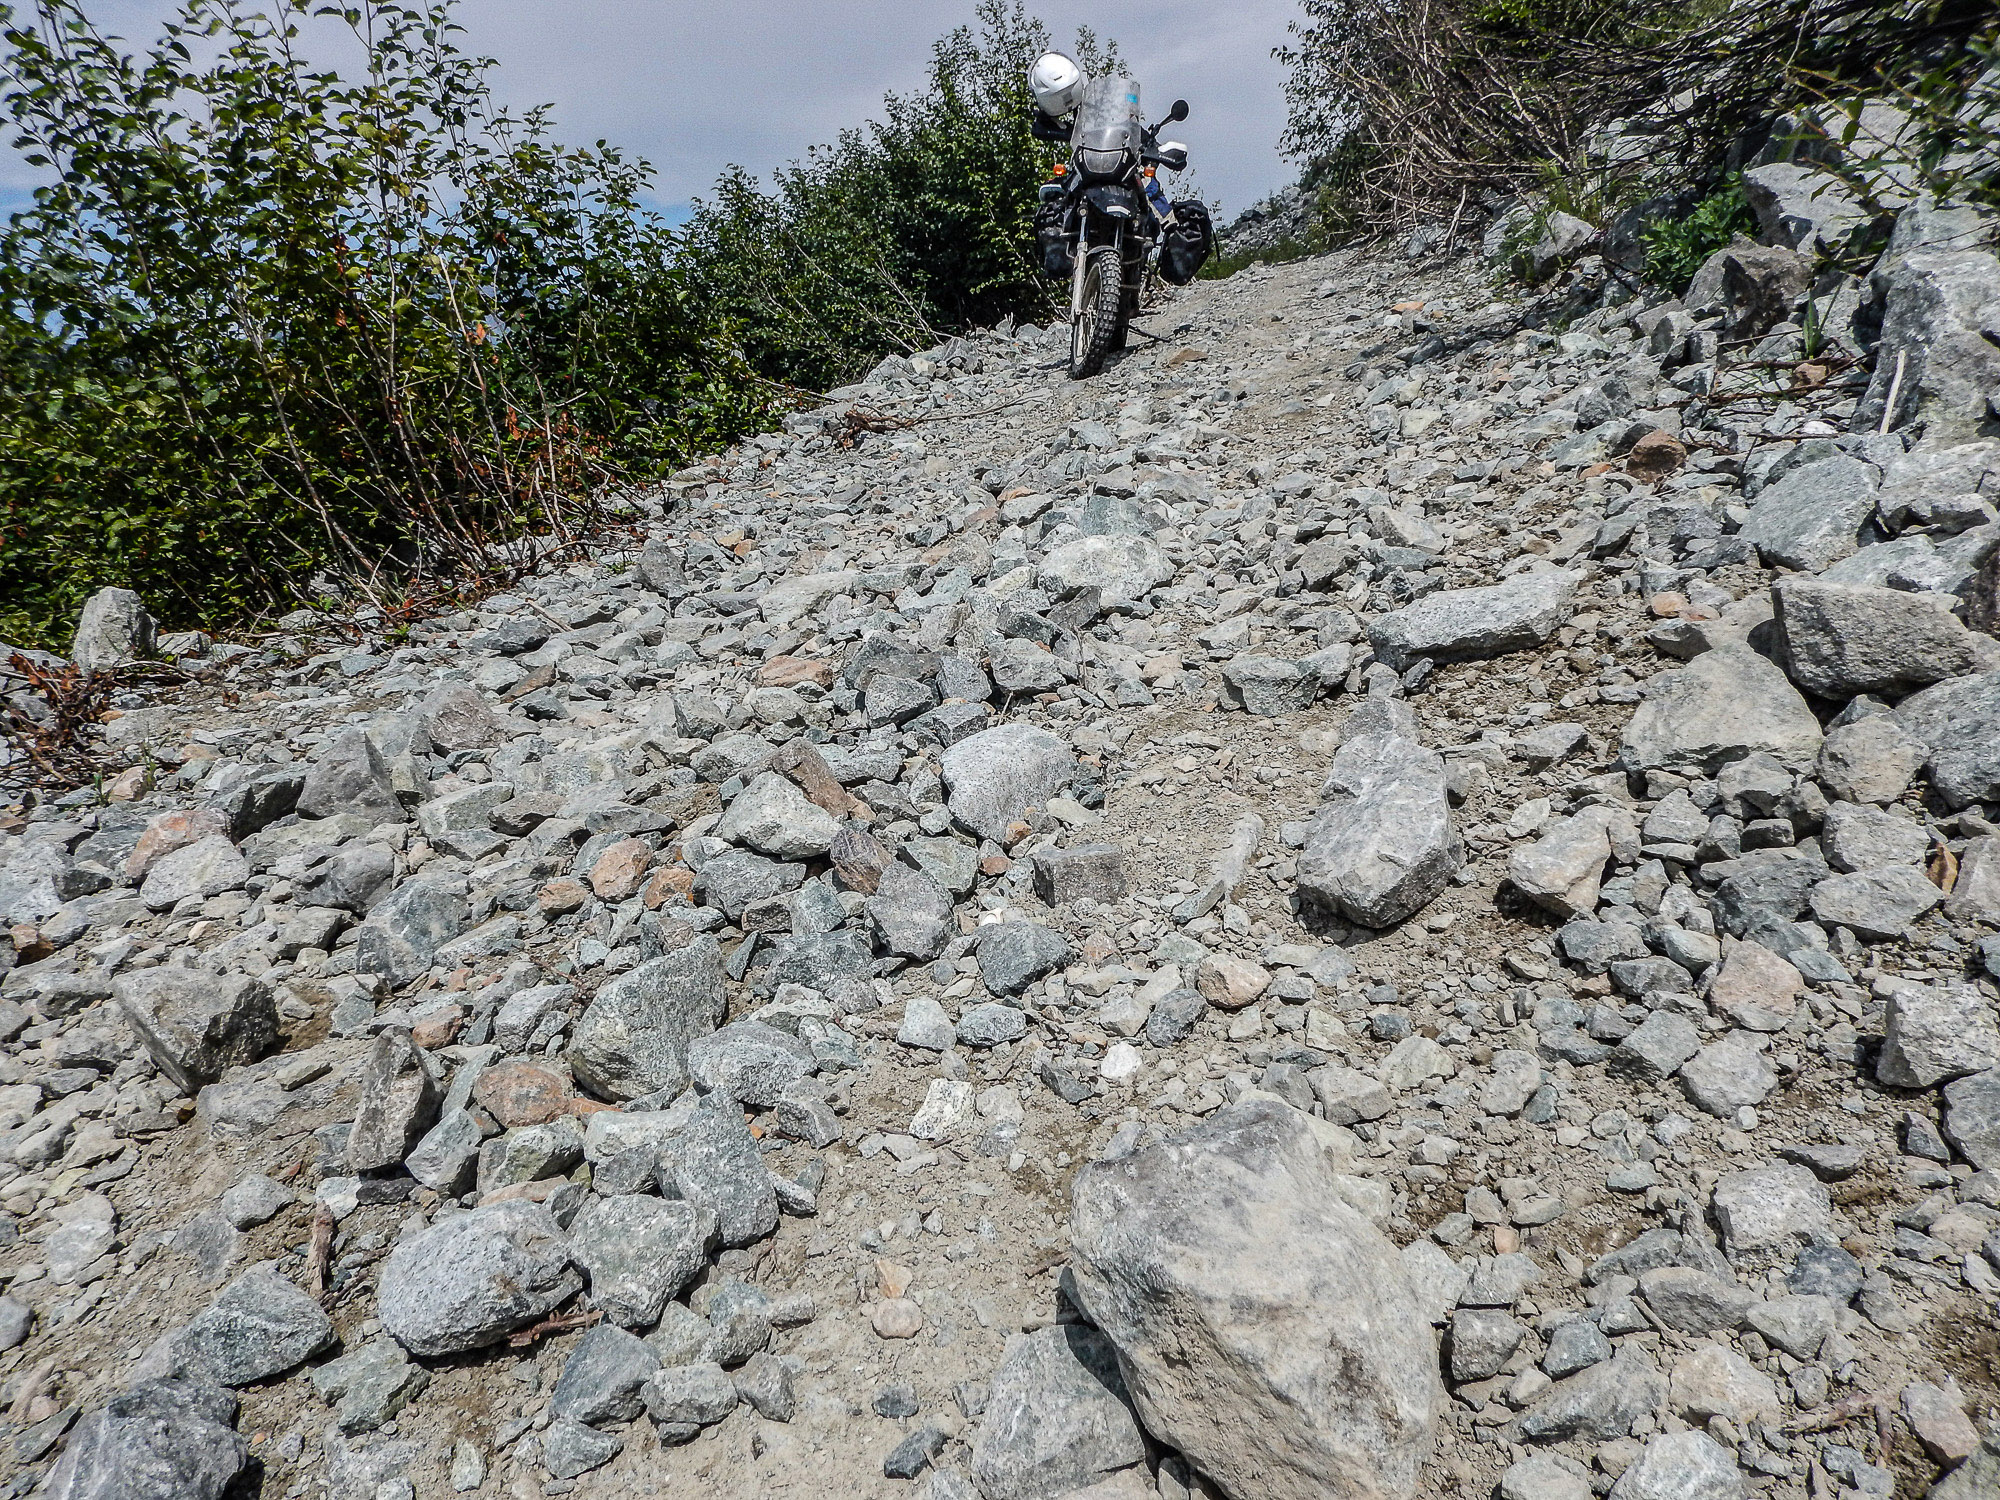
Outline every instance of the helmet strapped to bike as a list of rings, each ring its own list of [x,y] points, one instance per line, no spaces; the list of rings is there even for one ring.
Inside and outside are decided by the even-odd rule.
[[[1075,61],[1062,53],[1048,52],[1039,57],[1029,70],[1029,86],[1039,108],[1051,118],[1059,118],[1074,109],[1088,80],[1087,76]]]

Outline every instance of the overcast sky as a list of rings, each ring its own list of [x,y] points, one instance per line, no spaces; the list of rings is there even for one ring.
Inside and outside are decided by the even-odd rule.
[[[499,96],[514,106],[553,102],[559,137],[574,142],[604,139],[648,158],[656,166],[656,201],[674,207],[706,192],[724,166],[735,162],[761,174],[878,113],[882,94],[920,86],[934,38],[972,15],[972,0],[632,0],[467,0],[459,9],[465,50],[497,58]],[[1283,122],[1282,70],[1269,56],[1297,12],[1296,0],[1085,0],[1070,8],[1051,3],[1030,5],[1065,43],[1080,23],[1114,39],[1141,85],[1148,115],[1157,119],[1176,96],[1189,99],[1192,117],[1172,133],[1190,146],[1196,183],[1231,216],[1289,181],[1294,173],[1275,148]],[[150,42],[173,0],[85,0],[85,9],[102,28],[136,43]],[[0,152],[0,206],[17,203],[34,178],[24,164]]]

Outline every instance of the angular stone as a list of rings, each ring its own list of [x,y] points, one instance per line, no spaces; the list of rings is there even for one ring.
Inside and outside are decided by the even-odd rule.
[[[1725,646],[1703,653],[1675,672],[1658,674],[1647,683],[1647,697],[1625,728],[1621,752],[1627,766],[1639,770],[1691,765],[1707,768],[1760,751],[1795,771],[1812,766],[1823,739],[1818,720],[1775,664],[1745,647]]]
[[[1928,766],[1932,788],[1950,808],[1957,809],[1975,801],[2000,800],[2000,671],[1949,680],[1912,694],[1896,706],[1895,717],[1904,729],[1929,748]]]
[[[1542,1369],[1553,1379],[1561,1379],[1614,1357],[1614,1348],[1597,1326],[1583,1318],[1576,1318],[1561,1324],[1549,1334],[1547,1350],[1542,1361]]]
[[[644,1399],[648,1413],[663,1430],[681,1428],[697,1430],[720,1421],[736,1408],[739,1399],[735,1386],[721,1366],[710,1361],[664,1368],[656,1372],[645,1387]]]
[[[1946,983],[1925,986],[1905,983],[1891,990],[1886,1007],[1885,1039],[1877,1060],[1876,1075],[1881,1082],[1898,1088],[1928,1088],[1941,1082],[2000,1066],[2000,1021],[1996,1021],[1993,1006],[1975,985]]]
[[[1145,1444],[1131,1408],[1115,1351],[1106,1336],[1081,1324],[1067,1324],[1012,1337],[988,1385],[987,1403],[970,1461],[973,1479],[988,1500],[1055,1500],[1145,1459]]]
[[[1301,664],[1293,661],[1253,655],[1238,655],[1224,665],[1221,674],[1229,701],[1252,716],[1269,717],[1309,708],[1318,693],[1320,679],[1316,673],[1303,670]]]
[[[505,723],[477,689],[465,683],[446,683],[430,690],[415,711],[417,726],[428,739],[434,751],[443,754],[494,747],[502,743],[507,735]]]
[[[341,731],[308,769],[296,806],[300,818],[321,819],[351,814],[372,824],[403,821],[406,816],[397,797],[386,761],[362,728],[356,726]]]
[[[470,1113],[463,1109],[452,1109],[444,1113],[432,1127],[405,1156],[403,1166],[417,1182],[447,1197],[459,1197],[474,1186],[482,1141],[480,1126]]]
[[[1339,1126],[1350,1126],[1358,1122],[1379,1119],[1393,1109],[1393,1101],[1387,1088],[1379,1079],[1357,1070],[1338,1065],[1329,1065],[1314,1070],[1309,1076],[1315,1094],[1322,1104],[1327,1120]]]
[[[974,949],[982,980],[989,992],[998,995],[1018,995],[1040,977],[1069,962],[1074,953],[1065,937],[1054,930],[1033,922],[1013,921],[981,926]]]
[[[571,1223],[571,1251],[588,1276],[591,1299],[611,1323],[624,1327],[647,1327],[657,1322],[666,1303],[676,1297],[700,1275],[717,1240],[716,1218],[712,1208],[636,1194],[591,1200]]]
[[[1705,1047],[1679,1070],[1683,1090],[1692,1104],[1717,1117],[1729,1117],[1742,1107],[1759,1103],[1777,1086],[1778,1076],[1764,1053],[1746,1032],[1731,1032],[1719,1041]]]
[[[623,1449],[624,1440],[616,1435],[599,1432],[585,1425],[567,1418],[558,1417],[551,1421],[541,1438],[543,1459],[552,1477],[558,1480],[572,1480],[607,1463]]]
[[[1793,576],[1772,587],[1776,625],[1789,675],[1804,691],[1839,701],[1860,693],[1899,694],[1972,671],[1977,663],[1971,635],[1952,612],[1953,599],[1947,595],[1834,583],[1822,579]]]
[[[1812,914],[1823,924],[1848,927],[1864,939],[1885,941],[1905,936],[1913,923],[1943,902],[1943,893],[1916,866],[1894,866],[1832,876],[1816,885],[1811,894]]]
[[[1551,570],[1521,573],[1495,586],[1436,591],[1405,607],[1378,617],[1367,631],[1378,658],[1400,673],[1421,657],[1440,662],[1488,658],[1540,645],[1552,638],[1566,618],[1579,580],[1575,573]]]
[[[1381,928],[1398,924],[1426,906],[1448,882],[1460,859],[1452,830],[1443,758],[1396,733],[1375,732],[1348,739],[1336,752],[1297,866],[1300,896],[1363,926]]]
[[[1739,1500],[1744,1488],[1734,1455],[1702,1430],[1690,1430],[1652,1437],[1610,1490],[1610,1500]]]
[[[470,919],[465,898],[441,882],[419,879],[406,883],[376,903],[356,934],[355,965],[359,971],[380,975],[390,986],[400,988],[422,978],[436,961],[440,950],[464,931]]]
[[[1159,544],[1150,537],[1127,535],[1086,535],[1060,545],[1046,554],[1037,570],[1037,586],[1057,597],[1094,587],[1105,604],[1139,600],[1174,577],[1174,567]]]
[[[1750,1304],[1747,1310],[1747,1322],[1771,1344],[1800,1359],[1814,1359],[1827,1336],[1833,1332],[1838,1320],[1839,1307],[1829,1296],[1793,1295]]]
[[[347,1137],[348,1169],[359,1174],[400,1165],[435,1121],[443,1095],[406,1027],[387,1027],[378,1035],[361,1067],[358,1112]]]
[[[321,1398],[336,1403],[335,1420],[342,1433],[350,1434],[373,1432],[395,1417],[430,1385],[430,1373],[408,1359],[402,1348],[389,1338],[363,1345],[311,1371],[312,1385]]]
[[[1222,954],[1212,954],[1202,960],[1197,972],[1196,989],[1219,1009],[1234,1011],[1254,1003],[1270,986],[1272,977],[1268,970],[1251,961]]]
[[[743,843],[763,854],[778,860],[802,860],[827,854],[840,830],[839,820],[811,802],[794,782],[776,771],[766,771],[756,776],[732,801],[715,830],[715,836],[733,843]]]
[[[663,1091],[676,1092],[688,1086],[687,1049],[690,1042],[715,1030],[726,1011],[719,948],[713,938],[705,937],[673,953],[648,961],[602,985],[575,1024],[567,1056],[578,1080],[607,1098],[628,1099]]]
[[[258,1266],[239,1275],[212,1304],[180,1328],[164,1336],[141,1362],[139,1378],[154,1378],[166,1374],[189,1374],[224,1386],[239,1387],[289,1371],[337,1341],[332,1322],[314,1299],[269,1266]]]
[[[1886,421],[1889,431],[1921,417],[1927,445],[1939,446],[1991,435],[1991,393],[2000,386],[2000,352],[1987,336],[1992,307],[2000,298],[2000,257],[1962,242],[1936,248],[1911,248],[1887,274],[1886,303],[1871,384],[1852,417],[1855,430],[1874,431]],[[1892,386],[1898,394],[1895,409],[1885,414]]]
[[[1736,1026],[1760,1032],[1781,1031],[1796,1010],[1798,998],[1804,991],[1804,980],[1795,966],[1760,944],[1745,941],[1729,949],[1709,988],[1708,1003]]]
[[[1106,904],[1123,899],[1129,889],[1121,850],[1116,845],[1096,844],[1067,849],[1050,849],[1037,852],[1033,860],[1033,877],[1037,898],[1049,906],[1067,905],[1084,898]]]
[[[1723,1249],[1733,1262],[1770,1256],[1789,1257],[1802,1243],[1819,1238],[1835,1238],[1829,1192],[1808,1169],[1794,1165],[1773,1165],[1725,1174],[1713,1190],[1712,1213],[1723,1238]]]
[[[956,933],[951,896],[925,871],[894,862],[880,872],[875,894],[868,896],[864,913],[877,943],[887,953],[921,961],[935,960]]]
[[[477,1186],[483,1196],[508,1187],[559,1177],[571,1171],[583,1161],[582,1131],[573,1118],[564,1117],[539,1125],[524,1127],[484,1142],[478,1157]]]
[[[238,1404],[232,1394],[196,1378],[175,1378],[144,1382],[112,1396],[105,1406],[79,1420],[39,1493],[48,1500],[220,1500],[250,1462],[250,1444],[234,1430]]]
[[[1669,1327],[1681,1333],[1700,1334],[1739,1327],[1755,1298],[1748,1289],[1690,1266],[1666,1266],[1643,1272],[1639,1279],[1640,1290],[1651,1310]]]
[[[1614,1065],[1639,1077],[1657,1081],[1671,1076],[1701,1051],[1700,1033],[1692,1019],[1664,1009],[1655,1012],[1618,1043],[1613,1056]]]
[[[137,593],[125,588],[105,587],[96,591],[84,602],[70,648],[70,657],[85,673],[94,673],[155,654],[158,627]]]
[[[511,1332],[547,1315],[582,1287],[566,1238],[546,1207],[515,1198],[447,1217],[397,1242],[382,1265],[377,1311],[385,1329],[412,1353],[424,1358],[452,1354],[498,1342]]]
[[[1567,919],[1589,917],[1598,905],[1601,878],[1612,853],[1611,825],[1621,819],[1629,825],[1629,817],[1617,809],[1592,807],[1550,824],[1536,842],[1515,847],[1508,857],[1508,878],[1517,890],[1554,915]]]
[[[1642,1351],[1628,1343],[1611,1359],[1595,1364],[1557,1383],[1532,1403],[1515,1424],[1520,1436],[1528,1441],[1559,1442],[1577,1439],[1598,1444],[1626,1436],[1640,1419],[1652,1417],[1667,1399],[1667,1382]]]
[[[1072,1276],[1083,1310],[1114,1344],[1135,1406],[1149,1434],[1182,1452],[1226,1492],[1289,1500],[1361,1493],[1350,1476],[1368,1474],[1373,1494],[1408,1497],[1431,1447],[1437,1376],[1428,1325],[1393,1244],[1341,1200],[1332,1165],[1303,1114],[1273,1099],[1231,1105],[1171,1142],[1086,1166],[1078,1175],[1073,1198]]]
[[[220,1078],[227,1068],[255,1061],[274,1048],[278,1039],[278,1016],[268,985],[258,979],[169,966],[132,971],[113,980],[113,992],[121,1011],[162,1072],[181,1093],[189,1095]]]
[[[2000,1069],[1990,1069],[1947,1084],[1943,1091],[1945,1106],[1943,1128],[1945,1136],[1966,1160],[1981,1169],[2000,1167]]]
[[[1499,1500],[1594,1500],[1590,1471],[1574,1460],[1558,1454],[1536,1453],[1514,1462],[1501,1474],[1498,1488]]]
[[[969,1046],[989,1048],[1017,1040],[1027,1032],[1027,1018],[1019,1007],[994,1002],[970,1007],[962,1013],[955,1027],[955,1040]]]
[[[395,855],[385,844],[359,843],[342,848],[295,890],[295,898],[301,905],[338,909],[364,916],[394,885]]]
[[[1916,821],[1898,811],[1847,802],[1833,802],[1824,813],[1820,845],[1832,869],[1848,874],[1887,865],[1921,865],[1932,844],[1928,834]]]
[[[778,1201],[760,1153],[738,1106],[710,1095],[693,1112],[685,1126],[664,1144],[661,1165],[662,1181],[671,1179],[681,1198],[714,1214],[720,1242],[726,1248],[738,1248],[762,1238],[777,1227]]]
[[[1498,1373],[1525,1338],[1527,1329],[1503,1311],[1492,1309],[1460,1309],[1451,1318],[1447,1340],[1448,1376],[1455,1384],[1486,1379]]]
[[[1043,806],[1075,777],[1078,763],[1062,741],[1047,731],[1011,721],[972,735],[947,748],[940,757],[940,770],[952,814],[957,822],[982,838],[1000,841],[1029,808]]]
[[[906,1003],[904,1017],[895,1036],[900,1045],[940,1053],[949,1050],[957,1040],[956,1030],[949,1015],[938,1001],[931,997],[919,995],[912,998]]]
[[[750,1357],[732,1376],[740,1398],[766,1420],[784,1423],[790,1422],[796,1411],[796,1396],[789,1366],[779,1357],[768,1352],[760,1352]]]
[[[140,889],[140,899],[155,911],[167,910],[189,897],[207,898],[241,888],[252,872],[248,860],[226,834],[213,834],[160,856],[151,863]]]
[[[1780,1409],[1776,1385],[1737,1351],[1720,1344],[1708,1344],[1678,1358],[1670,1374],[1670,1405],[1682,1418],[1700,1424],[1717,1415],[1737,1424],[1774,1414]]]
[[[704,1091],[759,1108],[774,1107],[787,1088],[814,1073],[818,1067],[810,1046],[800,1038],[754,1020],[734,1022],[688,1044],[687,1065],[694,1082]]]

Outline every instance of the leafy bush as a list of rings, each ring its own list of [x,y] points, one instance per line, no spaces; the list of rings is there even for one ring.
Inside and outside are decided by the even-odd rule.
[[[692,287],[738,329],[750,362],[770,378],[815,390],[853,380],[888,353],[909,353],[970,327],[995,324],[1008,315],[1044,319],[1056,311],[1035,251],[1032,222],[1040,186],[1064,151],[1031,135],[1033,100],[1026,87],[1027,65],[1051,45],[1049,32],[1015,0],[980,0],[974,27],[959,26],[936,43],[925,89],[884,99],[883,117],[777,173],[768,190],[739,167],[727,172],[684,230],[685,262]],[[1074,53],[1092,70],[1117,66],[1115,47],[1081,31]]]
[[[1683,291],[1706,260],[1740,233],[1750,233],[1756,224],[1742,188],[1740,175],[1732,175],[1721,188],[1700,200],[1691,212],[1679,220],[1655,225],[1643,235],[1646,280],[1657,285]]]
[[[516,118],[493,106],[484,62],[456,50],[450,0],[375,0],[333,13],[363,43],[366,71],[354,82],[307,66],[296,49],[309,0],[281,0],[276,21],[241,14],[231,0],[189,0],[151,48],[133,57],[94,29],[76,0],[43,0],[23,23],[3,8],[5,106],[20,146],[55,178],[0,236],[0,635],[59,645],[82,597],[105,583],[134,587],[172,624],[241,617],[345,583],[383,598],[440,581],[504,575],[588,522],[587,497],[618,476],[655,473],[764,422],[772,400],[673,259],[673,236],[637,200],[648,169],[608,147],[574,151],[552,142],[545,109]]]

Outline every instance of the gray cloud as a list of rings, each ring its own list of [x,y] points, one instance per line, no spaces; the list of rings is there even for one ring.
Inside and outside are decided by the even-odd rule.
[[[467,49],[498,59],[497,92],[511,105],[553,102],[559,136],[574,141],[604,139],[650,159],[657,172],[655,194],[661,203],[678,204],[705,193],[726,164],[764,172],[880,112],[882,94],[921,84],[934,38],[971,15],[972,1],[854,0],[833,4],[788,0],[560,0],[470,0],[460,8]],[[1093,0],[1072,12],[1034,6],[1061,39],[1082,23],[1117,41],[1156,118],[1176,96],[1190,100],[1192,118],[1173,133],[1190,145],[1197,184],[1232,213],[1282,185],[1293,173],[1275,149],[1283,121],[1282,69],[1268,56],[1297,12],[1296,0],[1152,0]],[[148,40],[172,6],[160,0],[95,0],[88,9],[105,31]],[[0,163],[0,191],[33,185],[34,173],[11,155]]]

